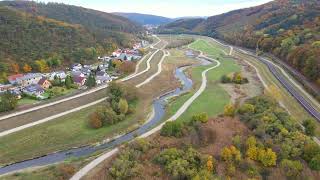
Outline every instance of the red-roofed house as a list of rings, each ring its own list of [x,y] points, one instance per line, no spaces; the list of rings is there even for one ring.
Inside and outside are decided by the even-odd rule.
[[[20,78],[21,78],[25,75],[21,74],[18,74],[14,75],[8,76],[8,80],[10,83],[11,84],[17,84],[17,79]]]

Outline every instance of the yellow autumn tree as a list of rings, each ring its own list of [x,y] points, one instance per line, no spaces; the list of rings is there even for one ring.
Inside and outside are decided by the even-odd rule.
[[[27,64],[24,64],[23,69],[24,72],[27,73],[31,72],[32,70],[31,66]]]
[[[272,151],[273,150],[269,148],[266,150],[262,148],[259,148],[258,151],[258,160],[266,167],[275,166],[276,164],[277,157],[276,153]]]
[[[225,106],[224,109],[224,116],[228,116],[233,117],[235,114],[235,109],[234,105],[230,104],[229,104]]]
[[[207,171],[212,172],[214,169],[214,161],[212,156],[210,156],[212,155],[208,156],[207,163],[206,162]]]
[[[221,151],[221,156],[223,160],[230,163],[239,162],[241,159],[241,154],[239,150],[234,146],[229,146],[231,147],[227,147],[223,148],[222,153]]]
[[[248,159],[249,158],[251,160],[257,160],[258,156],[258,148],[254,146],[250,147],[247,149],[246,155]]]
[[[274,85],[270,85],[265,92],[266,95],[274,99],[279,101],[280,100],[282,99],[281,90],[280,92],[279,88]]]

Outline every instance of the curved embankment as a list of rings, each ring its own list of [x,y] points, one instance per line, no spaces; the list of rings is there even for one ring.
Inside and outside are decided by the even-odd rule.
[[[135,73],[132,74],[120,80],[122,82],[124,82],[134,78],[143,74],[150,70],[151,67],[150,62],[153,58],[153,57],[161,50],[153,47],[157,45],[162,41],[162,40],[156,36],[155,36],[159,41],[151,46],[149,47],[152,49],[156,49],[156,51],[152,53],[152,54],[148,59],[146,63],[147,63],[147,68],[140,72],[138,72],[137,68],[135,72]],[[142,60],[140,60],[139,64],[144,61]]]
[[[139,138],[143,138],[147,137],[156,132],[160,130],[166,122],[171,121],[173,121],[179,118],[188,108],[194,101],[194,100],[198,98],[206,88],[207,84],[207,78],[206,76],[207,72],[211,70],[220,66],[220,62],[214,59],[207,57],[203,56],[198,56],[201,58],[205,57],[204,58],[208,59],[217,63],[216,65],[207,69],[202,72],[202,82],[200,87],[195,94],[184,103],[174,115],[164,122],[156,127],[145,133],[140,136],[139,137]],[[99,164],[105,160],[118,152],[120,150],[117,148],[115,148],[110,151],[104,154],[98,158],[94,160],[87,165],[75,174],[70,180],[78,180],[85,176],[85,175]],[[202,55],[203,53],[200,51]]]
[[[170,55],[169,51],[163,51],[162,49],[162,51],[164,54],[161,59],[157,66],[158,68],[157,72],[141,83],[135,86],[138,88],[139,88],[144,85],[149,83],[150,82],[157,76],[162,72],[162,64],[166,57],[170,56]]]

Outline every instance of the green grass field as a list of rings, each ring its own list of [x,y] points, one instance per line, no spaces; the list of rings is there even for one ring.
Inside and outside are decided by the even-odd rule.
[[[29,158],[42,155],[56,151],[97,142],[118,133],[123,132],[128,128],[134,124],[132,116],[128,116],[126,120],[115,125],[101,128],[96,130],[88,127],[87,124],[88,115],[95,110],[98,105],[96,105],[74,113],[64,116],[53,121],[49,122],[26,129],[16,133],[5,136],[0,139],[0,164],[6,164],[11,162],[20,161]]]
[[[234,60],[230,58],[225,58],[222,56],[223,52],[217,46],[213,46],[209,43],[203,40],[199,40],[190,45],[192,48],[203,51],[203,52],[211,57],[216,58],[221,62],[220,66],[208,72],[207,75],[208,82],[206,90],[199,96],[187,110],[178,120],[186,122],[190,120],[193,115],[199,113],[204,112],[208,113],[209,117],[213,117],[223,112],[223,109],[226,104],[230,103],[230,98],[227,92],[219,85],[219,81],[222,75],[237,71],[240,71],[240,67],[236,64]],[[191,77],[196,87],[189,93],[176,98],[168,105],[167,117],[174,114],[182,105],[187,99],[189,99],[198,88],[201,83],[201,73],[211,66],[199,66],[191,69]]]

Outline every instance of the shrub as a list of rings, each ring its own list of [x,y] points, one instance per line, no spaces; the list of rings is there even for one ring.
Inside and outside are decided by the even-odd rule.
[[[121,114],[126,114],[128,111],[128,104],[126,100],[122,98],[121,98],[118,105],[118,108]]]
[[[168,136],[181,137],[183,134],[183,124],[181,122],[175,121],[168,121],[170,122],[166,122],[162,128],[160,134],[163,136]]]
[[[18,101],[14,95],[8,92],[3,93],[0,97],[0,112],[9,111],[15,109],[17,105]]]
[[[93,113],[89,115],[89,125],[91,128],[98,129],[102,127],[103,125],[101,116],[96,112],[93,112]]]
[[[305,144],[303,148],[303,156],[302,156],[305,161],[310,162],[312,158],[319,154],[320,154],[320,147],[314,142],[310,140],[309,139],[308,143]]]
[[[232,78],[226,75],[224,75],[222,76],[220,81],[222,82],[220,83],[231,83],[232,82]]]
[[[254,113],[255,109],[254,105],[246,103],[244,104],[239,108],[238,113],[242,114],[242,115],[247,113],[251,114]]]
[[[58,170],[61,177],[62,175],[62,179],[69,179],[76,171],[75,167],[71,165],[63,164],[61,165],[59,165]]]
[[[135,150],[143,152],[145,152],[150,149],[151,145],[146,139],[138,138],[138,139],[131,143],[130,147],[134,149]]]
[[[298,161],[294,161],[285,159],[281,161],[280,165],[283,171],[287,177],[289,177],[293,178],[298,176],[303,169],[303,165]]]
[[[303,126],[305,127],[305,133],[310,136],[314,136],[315,134],[316,125],[314,121],[312,119],[308,119],[303,122]]]
[[[234,105],[230,104],[229,104],[225,106],[224,109],[224,116],[227,116],[234,117],[235,113],[235,109]]]
[[[200,114],[194,115],[192,117],[192,122],[199,122],[204,123],[208,122],[208,114],[204,112],[202,113],[198,113]]]
[[[309,167],[313,170],[315,170],[319,171],[320,169],[320,154],[318,154],[314,157],[313,157],[309,163]]]

